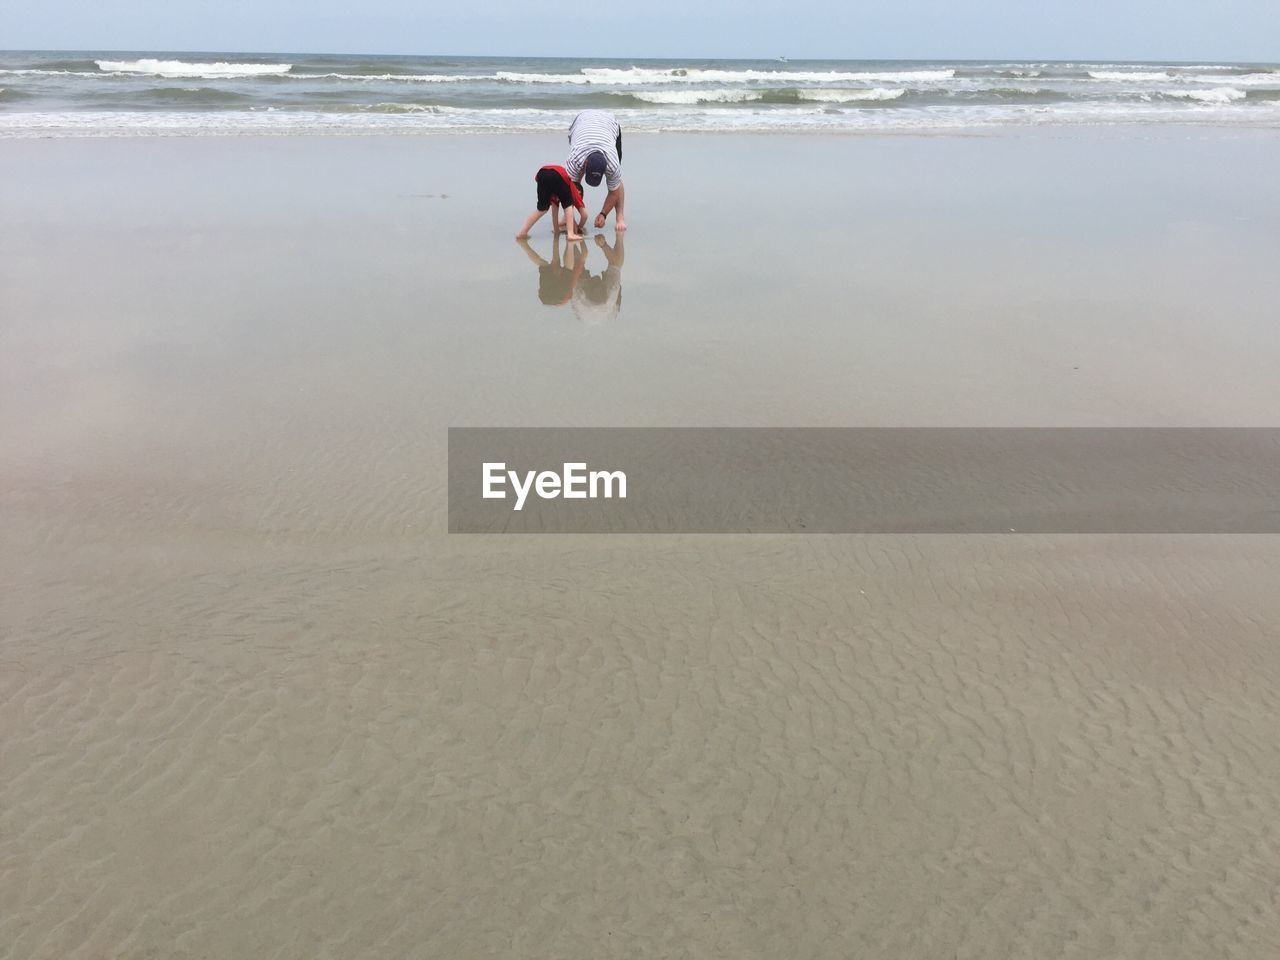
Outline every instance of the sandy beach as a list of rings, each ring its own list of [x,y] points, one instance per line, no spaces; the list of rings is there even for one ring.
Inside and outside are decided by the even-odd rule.
[[[1260,128],[1043,128],[993,136],[639,134],[627,141],[628,234],[587,240],[589,278],[621,252],[615,311],[542,303],[539,271],[511,237],[533,204],[533,171],[562,157],[563,134],[26,139],[0,143],[0,626],[0,958],[756,957],[1269,959],[1280,954],[1280,539],[1264,536],[450,536],[446,531],[446,428],[461,426],[1277,426],[1280,348],[1279,132]],[[801,171],[799,205],[779,193],[779,171]],[[544,220],[529,243],[548,260],[554,244]]]

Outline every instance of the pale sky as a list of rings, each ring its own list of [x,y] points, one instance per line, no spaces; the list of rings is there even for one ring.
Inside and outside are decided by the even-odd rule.
[[[1280,61],[1280,0],[875,0],[709,0],[695,5],[684,0],[602,0],[598,3],[549,3],[544,0],[464,0],[455,4],[415,0],[224,0],[0,0],[0,49],[82,49],[374,53],[604,57],[948,58]]]

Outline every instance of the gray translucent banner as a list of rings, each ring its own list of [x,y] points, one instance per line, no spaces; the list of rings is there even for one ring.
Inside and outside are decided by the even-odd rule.
[[[1280,428],[951,428],[450,428],[449,433],[449,532],[464,533],[1280,533]]]

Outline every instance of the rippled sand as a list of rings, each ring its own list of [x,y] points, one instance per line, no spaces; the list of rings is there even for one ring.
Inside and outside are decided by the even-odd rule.
[[[1066,135],[988,139],[638,138],[628,151],[631,230],[616,321],[594,327],[537,300],[538,274],[509,237],[532,202],[532,173],[560,144],[527,138],[61,142],[10,144],[0,154],[0,176],[29,188],[0,195],[0,421],[3,644],[0,648],[0,958],[500,957],[1270,958],[1280,954],[1280,539],[1268,537],[450,537],[443,532],[447,425],[1271,424],[1278,408],[1273,135],[1149,139]],[[730,206],[776,164],[821,162],[849,172],[807,234],[789,230],[782,209]],[[671,165],[690,172],[688,205],[659,203]]]

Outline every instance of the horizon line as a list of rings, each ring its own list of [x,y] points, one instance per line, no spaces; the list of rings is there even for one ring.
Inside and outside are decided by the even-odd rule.
[[[1023,56],[1017,57],[944,57],[854,56],[836,57],[806,56],[660,56],[551,54],[488,54],[434,53],[277,50],[198,49],[159,48],[80,47],[0,48],[0,54],[73,53],[165,53],[189,55],[216,54],[234,54],[246,56],[269,56],[334,57],[339,56],[448,58],[471,59],[584,60],[639,60],[715,62],[720,61],[803,62],[808,61],[831,62],[944,62],[948,63],[989,62],[1087,63],[1114,64],[1129,62],[1140,64],[1201,65],[1216,61],[1234,65],[1257,64],[1278,64],[1280,60],[1235,59],[1207,57],[1194,59],[1135,57],[1124,58],[1052,57]]]

